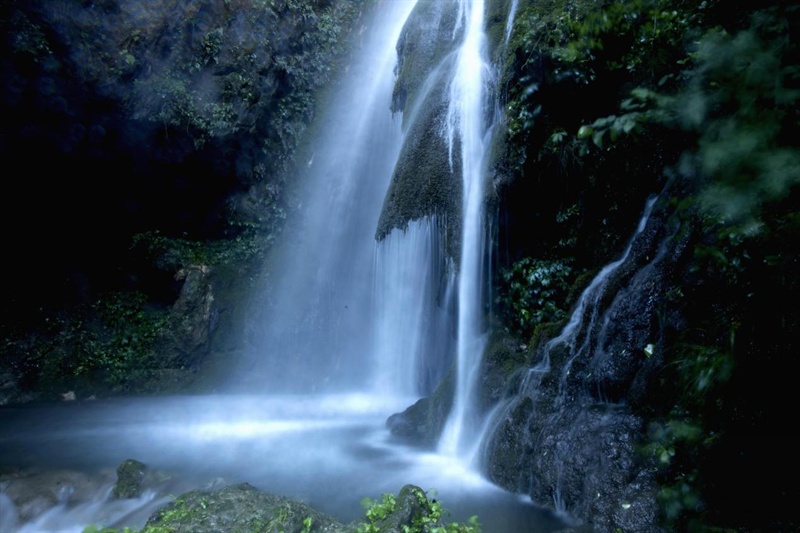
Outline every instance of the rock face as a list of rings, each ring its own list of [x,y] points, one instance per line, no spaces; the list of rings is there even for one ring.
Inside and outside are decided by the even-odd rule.
[[[210,280],[210,270],[208,266],[201,265],[184,268],[176,275],[176,279],[183,280],[183,285],[177,301],[172,306],[172,317],[175,323],[174,327],[170,329],[171,345],[178,353],[178,359],[188,366],[194,368],[200,365],[202,358],[209,349],[211,337],[215,329],[217,312],[212,284]]]
[[[602,530],[651,530],[659,523],[658,488],[651,462],[640,450],[647,431],[647,399],[644,391],[658,389],[657,370],[664,364],[657,336],[660,306],[671,277],[678,271],[686,251],[685,240],[675,238],[675,229],[665,223],[665,213],[655,213],[643,231],[637,235],[627,256],[600,272],[578,303],[576,313],[560,335],[533,348],[533,364],[520,373],[518,390],[507,398],[496,420],[497,428],[488,446],[487,473],[492,480],[512,490],[527,491],[535,502],[566,512]]]

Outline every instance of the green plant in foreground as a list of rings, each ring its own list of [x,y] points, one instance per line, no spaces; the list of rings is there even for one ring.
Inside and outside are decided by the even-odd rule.
[[[481,533],[480,525],[476,516],[470,517],[465,524],[456,522],[444,523],[442,517],[448,513],[436,499],[429,499],[424,491],[416,487],[411,487],[412,494],[417,500],[420,506],[415,514],[412,525],[402,525],[402,533]],[[387,519],[397,509],[398,497],[390,493],[384,493],[380,501],[364,498],[361,503],[365,508],[365,514],[367,522],[360,524],[357,529],[358,533],[378,533],[382,531],[381,522]]]
[[[390,493],[384,493],[380,501],[374,500],[368,497],[361,499],[361,504],[365,509],[365,515],[368,521],[358,526],[358,533],[379,533],[379,529],[376,523],[388,517],[395,510],[396,502],[396,497]]]

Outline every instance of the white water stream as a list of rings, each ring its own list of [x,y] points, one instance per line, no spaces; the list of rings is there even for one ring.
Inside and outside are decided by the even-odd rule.
[[[491,81],[491,71],[486,58],[486,38],[484,32],[484,4],[482,0],[460,0],[459,5],[459,17],[456,30],[464,29],[464,41],[458,53],[455,75],[451,82],[450,103],[446,128],[452,169],[453,151],[459,146],[463,188],[461,256],[458,283],[458,317],[456,387],[453,411],[449,418],[439,445],[440,453],[461,457],[470,463],[479,443],[477,430],[479,422],[473,411],[473,389],[486,341],[482,320],[482,286],[485,230],[483,222],[484,205],[485,159],[490,131],[487,116],[490,109],[487,87]]]

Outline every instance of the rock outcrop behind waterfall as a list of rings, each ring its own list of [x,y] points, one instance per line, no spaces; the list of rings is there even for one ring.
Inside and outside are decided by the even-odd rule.
[[[393,228],[405,228],[409,221],[436,216],[444,222],[448,255],[457,258],[461,234],[461,198],[460,161],[456,154],[451,155],[444,131],[450,98],[450,81],[455,64],[455,53],[460,40],[456,27],[458,11],[458,3],[422,0],[415,7],[398,42],[398,67],[392,106],[392,112],[402,112],[405,135],[405,141],[386,196],[375,236],[382,240]]]

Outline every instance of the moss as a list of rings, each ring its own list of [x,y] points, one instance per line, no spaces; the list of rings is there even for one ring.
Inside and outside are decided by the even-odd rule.
[[[384,493],[379,502],[366,497],[363,503],[366,509],[366,520],[356,524],[355,533],[374,533],[402,531],[406,533],[422,533],[436,531],[455,533],[479,533],[481,528],[476,516],[471,517],[466,523],[446,522],[446,517],[448,513],[436,499],[429,499],[427,494],[420,487],[413,485],[404,485],[397,496],[390,493]]]
[[[219,531],[228,531],[232,533],[271,533],[276,532],[341,531],[344,527],[331,517],[315,510],[301,502],[260,491],[245,482],[215,491],[194,490],[183,495],[154,513],[148,520],[141,533],[174,533],[180,531],[191,531],[195,533],[215,533]]]
[[[457,10],[456,3],[422,0],[417,4],[398,42],[398,74],[394,89],[392,111],[402,112],[407,141],[401,151],[384,203],[376,232],[376,238],[381,239],[396,228],[405,228],[410,221],[436,216],[445,222],[447,252],[450,257],[457,257],[460,239],[460,208],[461,184],[458,178],[458,168],[452,168],[448,157],[449,149],[440,128],[448,109],[447,98],[449,72],[453,65],[446,59],[458,41],[453,39]]]
[[[556,322],[545,322],[537,324],[534,328],[528,344],[528,354],[538,354],[542,345],[559,334],[566,324],[567,319]]]
[[[457,166],[452,173],[447,156],[448,148],[437,126],[436,117],[447,111],[442,100],[435,103],[432,97],[418,119],[410,128],[406,143],[402,150],[384,202],[375,237],[380,240],[395,228],[405,228],[409,221],[436,215],[444,221],[447,234],[447,251],[449,256],[457,259],[460,240],[460,212],[461,182],[458,178]]]

